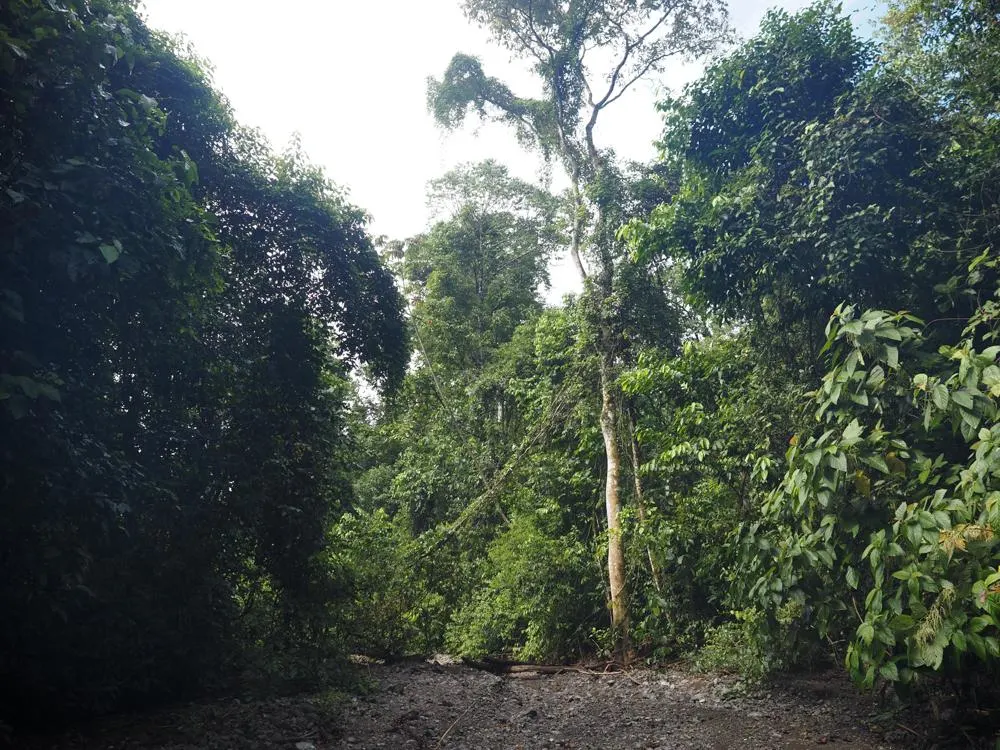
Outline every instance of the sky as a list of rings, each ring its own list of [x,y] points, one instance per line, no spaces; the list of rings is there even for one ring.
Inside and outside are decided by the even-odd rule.
[[[432,218],[425,199],[426,183],[461,164],[491,158],[505,164],[517,176],[534,181],[540,177],[540,158],[520,148],[509,127],[471,123],[455,132],[438,129],[426,108],[427,77],[440,77],[455,51],[479,56],[488,75],[501,78],[516,91],[531,91],[531,73],[464,18],[459,0],[289,0],[268,4],[243,0],[143,0],[144,15],[151,27],[186,37],[214,69],[214,84],[225,94],[242,124],[259,128],[278,150],[297,132],[310,159],[324,168],[328,176],[348,191],[349,199],[372,215],[371,233],[401,240],[427,229]],[[654,106],[668,91],[677,91],[700,73],[701,64],[679,64],[643,82],[604,113],[595,135],[599,147],[612,147],[621,158],[648,161],[657,156],[653,143],[661,131],[661,119]],[[730,5],[731,21],[740,35],[751,36],[767,8],[777,6],[793,11],[807,4],[804,0],[737,0]],[[568,258],[560,258],[551,267],[552,286],[547,297],[554,302],[580,285]],[[858,10],[866,0],[849,0],[843,4],[865,23],[872,11]]]

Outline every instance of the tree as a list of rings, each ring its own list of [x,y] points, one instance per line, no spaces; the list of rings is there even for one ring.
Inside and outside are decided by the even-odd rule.
[[[445,220],[437,223],[428,233],[408,240],[401,271],[412,306],[412,319],[426,363],[453,375],[464,372],[477,375],[491,362],[500,346],[510,339],[516,327],[540,311],[539,286],[548,283],[547,263],[559,240],[558,204],[550,195],[510,176],[503,166],[489,161],[457,170],[430,184],[430,201],[448,213]]]
[[[380,427],[385,441],[379,463],[391,466],[390,480],[370,485],[365,501],[407,513],[417,534],[454,517],[488,483],[518,441],[520,420],[512,398],[494,372],[503,367],[503,352],[517,328],[542,312],[539,290],[547,281],[547,261],[562,236],[556,202],[551,196],[510,176],[505,168],[490,161],[453,170],[430,186],[433,202],[444,215],[429,231],[405,242],[399,271],[411,306],[410,327],[418,356],[400,394],[388,408]],[[373,469],[378,475],[388,467],[384,465]]]
[[[570,178],[572,201],[570,252],[578,271],[587,283],[590,337],[599,354],[601,415],[600,422],[606,457],[605,502],[608,536],[608,571],[612,625],[620,637],[625,637],[628,617],[625,594],[624,561],[620,519],[621,446],[615,430],[621,411],[615,385],[618,358],[623,345],[612,326],[614,282],[620,251],[601,187],[612,166],[612,155],[598,147],[594,132],[602,113],[643,77],[662,70],[672,57],[696,57],[709,51],[728,35],[724,5],[716,0],[613,2],[606,0],[465,0],[465,12],[472,21],[488,29],[496,41],[530,62],[543,91],[539,98],[520,97],[498,79],[487,77],[476,57],[456,53],[441,81],[430,80],[428,104],[439,123],[447,127],[459,126],[471,109],[480,116],[512,125],[521,142],[559,160]],[[592,76],[590,65],[595,56],[612,60],[604,76]],[[584,251],[589,249],[594,268],[589,272],[584,262]]]
[[[888,68],[900,77],[946,127],[949,138],[942,146],[938,161],[952,182],[958,186],[960,199],[947,206],[954,217],[949,226],[941,228],[937,243],[960,258],[963,266],[1000,239],[1000,121],[997,117],[997,92],[1000,87],[1000,26],[997,22],[997,4],[988,0],[965,0],[955,3],[945,3],[938,0],[907,0],[891,3],[886,22],[886,55]],[[948,282],[950,298],[957,299],[963,273],[958,273]]]
[[[794,15],[774,10],[765,17],[759,34],[716,63],[678,99],[664,105],[668,114],[663,146],[682,177],[675,196],[655,210],[635,235],[646,254],[664,256],[680,266],[685,290],[697,308],[735,322],[754,324],[787,361],[812,368],[823,343],[822,328],[834,307],[845,299],[864,305],[933,310],[935,300],[921,292],[954,269],[953,253],[937,244],[932,235],[947,230],[957,196],[946,166],[937,157],[948,136],[927,105],[896,75],[874,65],[875,48],[855,35],[850,19],[831,3],[820,2]]]
[[[286,654],[299,643],[332,651],[330,601],[343,582],[322,564],[330,524],[350,498],[345,411],[348,368],[365,365],[386,389],[401,380],[407,357],[401,298],[366,233],[364,215],[294,148],[279,157],[254,133],[240,129],[199,63],[145,27],[127,0],[49,3],[27,0],[0,6],[0,224],[0,485],[5,499],[0,514],[0,608],[19,615],[0,622],[0,712],[3,718],[84,714],[189,694],[228,678],[267,645]]]
[[[374,635],[374,648],[399,653],[415,648],[442,649],[447,631],[476,591],[483,591],[488,574],[483,562],[493,540],[509,520],[517,498],[527,494],[518,480],[539,443],[531,439],[536,415],[518,377],[534,356],[533,341],[525,336],[543,312],[540,291],[547,282],[547,260],[563,238],[560,203],[549,194],[510,176],[506,169],[492,161],[464,166],[429,184],[430,198],[440,217],[425,233],[391,247],[410,307],[409,326],[416,352],[400,393],[376,407],[376,422],[362,431],[363,470],[357,481],[357,512],[337,527],[346,533],[359,560],[368,558],[367,543],[380,544],[387,534],[402,542],[395,556],[410,593],[382,626],[359,616],[354,629]],[[362,567],[363,599],[382,610],[385,595],[372,589],[386,574]]]

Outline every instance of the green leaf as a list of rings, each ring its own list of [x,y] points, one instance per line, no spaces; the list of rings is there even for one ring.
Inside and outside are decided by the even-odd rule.
[[[121,253],[119,248],[112,244],[103,243],[99,247],[101,253],[108,264],[112,264],[119,259]]]
[[[887,345],[885,348],[887,365],[892,369],[898,369],[899,365],[899,355],[897,347]]]
[[[932,515],[936,527],[942,529],[946,530],[951,528],[951,517],[946,512],[938,510],[933,512]]]
[[[848,584],[852,589],[857,589],[859,581],[859,575],[857,571],[853,566],[848,566],[845,577]]]
[[[856,336],[861,334],[864,330],[862,321],[858,320],[853,320],[843,325],[840,330],[844,334],[848,334]]]
[[[869,399],[867,393],[864,391],[857,393],[852,393],[850,396],[850,400],[854,403],[858,404],[865,407],[869,406]]]
[[[949,404],[950,396],[949,392],[946,386],[942,384],[936,384],[931,392],[932,399],[935,406],[942,411],[947,409]]]
[[[859,350],[853,349],[848,355],[844,362],[844,368],[848,375],[853,375],[857,367],[857,365],[863,361]]]
[[[968,646],[965,634],[961,631],[957,631],[952,634],[951,642],[960,653],[968,650]]]
[[[964,424],[963,428],[966,424],[970,429],[970,435],[975,435],[975,431],[979,426],[981,418],[972,412],[970,411],[962,410],[961,415]]]
[[[862,623],[857,630],[857,636],[861,639],[864,644],[869,645],[872,643],[875,635],[875,630],[873,625],[867,621]]]
[[[975,406],[972,398],[966,390],[962,389],[963,390],[958,390],[951,393],[951,400],[955,403],[967,409],[971,409]]]
[[[879,672],[880,675],[887,680],[895,682],[899,680],[899,675],[897,666],[895,662],[888,662],[880,667]]]
[[[902,336],[895,327],[882,327],[876,329],[874,332],[876,337],[879,337],[889,339],[898,342],[902,341]]]
[[[935,670],[939,669],[943,660],[944,654],[944,650],[943,646],[935,641],[917,649],[917,658],[919,662],[930,667]]]
[[[996,397],[1000,396],[1000,368],[995,365],[989,365],[984,370],[982,374],[982,382],[989,390],[990,394]]]
[[[972,633],[979,633],[993,624],[993,618],[988,615],[983,615],[972,618],[969,622],[969,628]]]
[[[842,435],[842,442],[853,444],[860,438],[863,433],[864,428],[860,424],[857,419],[853,419],[845,428]]]
[[[860,460],[865,464],[876,469],[884,474],[891,474],[890,469],[884,458],[881,455],[876,454],[868,456],[859,456]]]

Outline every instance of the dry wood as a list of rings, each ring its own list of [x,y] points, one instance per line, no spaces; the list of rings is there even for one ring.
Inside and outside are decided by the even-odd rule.
[[[500,675],[547,674],[559,674],[567,672],[572,672],[597,676],[605,676],[613,674],[624,674],[628,676],[627,670],[617,663],[612,661],[605,664],[601,671],[577,665],[556,665],[523,663],[489,657],[485,657],[481,660],[474,660],[463,656],[462,661],[467,666]]]

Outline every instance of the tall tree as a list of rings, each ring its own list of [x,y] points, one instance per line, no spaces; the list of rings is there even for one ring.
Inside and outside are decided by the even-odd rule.
[[[900,78],[873,65],[875,47],[856,36],[850,19],[834,4],[824,0],[793,15],[774,10],[765,17],[759,34],[714,64],[677,99],[669,103],[664,147],[682,177],[675,196],[653,211],[641,234],[645,253],[664,255],[679,265],[688,298],[701,309],[738,323],[751,323],[782,359],[813,367],[825,339],[821,331],[833,308],[845,299],[858,304],[935,311],[933,297],[920,293],[953,269],[953,254],[941,248],[936,238],[920,239],[946,230],[956,192],[938,155],[947,138],[941,123]]]
[[[586,287],[589,335],[599,353],[601,414],[600,421],[606,456],[605,503],[608,531],[608,572],[612,627],[623,637],[628,621],[620,515],[621,451],[616,426],[620,420],[620,402],[615,385],[619,357],[625,344],[615,329],[614,281],[621,256],[608,198],[615,192],[601,190],[612,171],[613,155],[599,147],[594,133],[602,114],[643,77],[661,71],[671,59],[698,57],[712,49],[729,34],[724,3],[719,0],[662,0],[615,2],[611,0],[466,0],[463,7],[469,19],[490,31],[496,41],[529,62],[542,88],[541,97],[520,97],[499,79],[487,77],[478,58],[456,53],[441,80],[430,80],[428,103],[440,125],[456,128],[472,109],[478,116],[512,125],[522,143],[560,161],[570,179],[572,202],[570,253]],[[610,61],[603,72],[595,74],[590,63],[596,59]]]
[[[362,362],[386,385],[402,380],[407,355],[401,298],[366,233],[364,216],[295,150],[278,158],[258,136],[239,127],[198,63],[146,28],[129,0],[0,3],[0,392],[0,610],[19,614],[0,621],[0,720],[100,711],[155,698],[173,698],[219,680],[273,633],[272,621],[328,647],[328,596],[338,581],[320,564],[330,523],[351,490],[344,474],[346,369]]]
[[[411,308],[410,326],[418,359],[383,425],[386,439],[384,463],[392,465],[395,481],[373,483],[383,506],[408,510],[415,531],[422,531],[449,518],[473,498],[509,456],[511,445],[517,443],[518,418],[513,400],[496,373],[503,365],[502,352],[518,327],[541,313],[540,287],[548,282],[547,261],[562,238],[557,201],[546,193],[511,176],[505,168],[491,161],[460,168],[431,183],[431,201],[444,216],[430,230],[404,243],[400,272]]]
[[[540,311],[539,285],[548,283],[547,263],[559,240],[558,203],[551,195],[509,175],[505,167],[489,161],[455,170],[430,184],[430,202],[448,217],[425,234],[411,239],[406,246],[402,274],[412,305],[412,322],[425,358],[455,374],[465,371],[478,375],[493,358],[499,346],[510,339],[517,326]]]
[[[993,0],[966,0],[950,3],[939,0],[900,0],[890,3],[890,12],[886,19],[886,55],[890,69],[898,73],[934,113],[934,117],[946,125],[949,137],[938,160],[948,171],[949,177],[959,186],[963,200],[950,205],[954,218],[949,233],[942,232],[940,243],[967,261],[989,247],[995,247],[1000,237],[1000,120],[997,116],[1000,85],[1000,27],[997,3]],[[950,282],[951,291],[955,293],[955,282]]]

